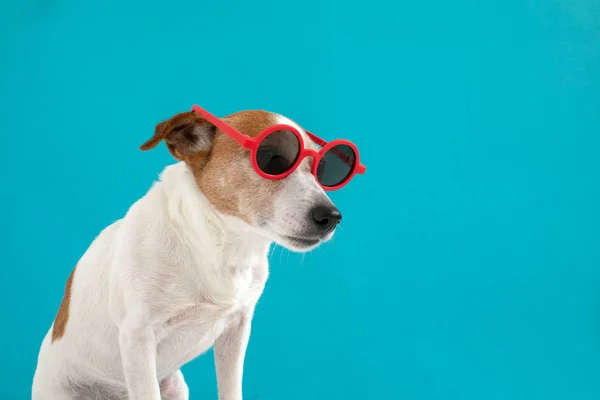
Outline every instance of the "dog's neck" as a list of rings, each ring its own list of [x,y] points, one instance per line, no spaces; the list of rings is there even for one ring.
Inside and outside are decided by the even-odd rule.
[[[184,163],[179,163],[166,168],[161,175],[161,183],[167,196],[167,211],[169,219],[177,229],[182,231],[182,237],[203,256],[208,258],[215,267],[220,268],[225,265],[231,268],[243,268],[266,258],[271,244],[271,240],[260,234],[252,227],[237,217],[224,215],[217,211],[198,187],[192,173]]]

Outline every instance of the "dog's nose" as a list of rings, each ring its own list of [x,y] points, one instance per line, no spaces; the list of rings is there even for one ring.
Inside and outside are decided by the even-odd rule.
[[[312,211],[312,216],[314,220],[321,230],[327,233],[334,229],[341,220],[342,216],[339,210],[335,206],[331,205],[322,205],[315,207]]]

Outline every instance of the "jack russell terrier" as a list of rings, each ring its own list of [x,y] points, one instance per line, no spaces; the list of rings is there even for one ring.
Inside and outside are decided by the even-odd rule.
[[[167,167],[147,194],[131,206],[125,217],[104,229],[84,254],[68,278],[63,299],[53,324],[42,342],[32,388],[32,400],[188,400],[188,388],[179,368],[214,346],[219,400],[242,400],[242,379],[244,359],[254,310],[268,277],[268,251],[273,241],[293,251],[309,251],[332,237],[341,215],[324,191],[341,188],[356,174],[365,173],[356,148],[350,141],[338,140],[327,143],[283,116],[263,111],[242,111],[221,119],[194,105],[192,111],[178,114],[156,126],[154,136],[140,147],[147,151],[163,141],[178,163]]]

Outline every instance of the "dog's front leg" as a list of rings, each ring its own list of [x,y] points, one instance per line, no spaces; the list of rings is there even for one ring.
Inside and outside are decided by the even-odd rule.
[[[219,400],[242,400],[242,379],[245,354],[250,334],[250,329],[252,313],[242,313],[241,318],[230,326],[227,330],[223,332],[215,342],[214,350],[219,397]]]
[[[159,383],[156,374],[156,344],[154,332],[147,327],[140,324],[126,326],[121,328],[119,336],[119,342],[124,374],[127,387],[129,400],[161,400]]]

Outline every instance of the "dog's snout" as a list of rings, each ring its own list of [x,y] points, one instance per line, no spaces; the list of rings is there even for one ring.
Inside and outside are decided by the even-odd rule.
[[[319,229],[327,233],[334,229],[341,220],[342,216],[339,210],[335,206],[331,205],[321,205],[312,209],[311,215]]]

